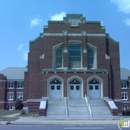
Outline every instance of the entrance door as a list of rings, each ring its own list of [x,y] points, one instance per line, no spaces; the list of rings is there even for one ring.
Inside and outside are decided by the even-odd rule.
[[[61,85],[57,85],[54,84],[50,85],[50,98],[55,99],[60,99],[61,97]]]
[[[77,99],[81,98],[81,88],[79,83],[79,85],[77,84],[78,85],[71,84],[69,88],[69,95],[70,99]]]
[[[96,80],[94,79],[90,81],[89,84],[88,88],[89,96],[90,99],[100,99],[101,97],[101,90],[100,83]]]
[[[49,98],[54,99],[61,99],[62,97],[62,89],[61,82],[56,79],[54,79],[54,80],[50,82],[49,91]]]
[[[98,85],[89,85],[89,98],[92,99],[100,99],[101,95],[101,93],[100,86]]]
[[[72,99],[80,99],[81,97],[81,86],[80,82],[75,79],[73,80],[69,83],[69,98]]]

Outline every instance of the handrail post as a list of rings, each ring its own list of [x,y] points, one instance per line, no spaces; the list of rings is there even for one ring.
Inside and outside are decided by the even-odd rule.
[[[92,111],[90,105],[88,101],[88,99],[85,93],[85,100],[89,111],[91,118],[92,116]]]
[[[66,117],[68,117],[68,111],[67,104],[67,100],[65,96],[65,105],[66,113]]]

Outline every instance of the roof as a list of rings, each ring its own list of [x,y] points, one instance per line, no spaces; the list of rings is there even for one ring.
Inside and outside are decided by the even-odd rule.
[[[121,80],[128,80],[128,76],[130,76],[130,70],[129,70],[125,68],[121,68],[120,72],[121,74]]]
[[[5,69],[4,69],[0,71],[0,74],[2,74],[8,78],[6,79],[17,79],[15,80],[20,79],[24,79],[24,72],[27,71],[27,68],[23,67],[10,67]]]

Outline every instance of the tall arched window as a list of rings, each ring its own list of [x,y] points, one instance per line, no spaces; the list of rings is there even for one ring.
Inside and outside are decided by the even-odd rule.
[[[94,50],[92,48],[88,47],[87,50],[87,65],[88,69],[90,69],[94,67]]]
[[[55,50],[55,68],[61,68],[62,66],[62,55],[63,51],[62,53],[62,47],[58,48]]]
[[[70,44],[68,47],[68,67],[69,69],[76,68],[81,68],[81,46],[78,44]]]

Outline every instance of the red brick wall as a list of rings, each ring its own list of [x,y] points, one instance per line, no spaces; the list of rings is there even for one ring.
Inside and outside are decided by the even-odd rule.
[[[5,105],[5,101],[6,91],[5,92],[6,88],[5,90],[6,86],[6,77],[2,74],[0,74],[0,109],[4,109]]]
[[[121,98],[120,93],[120,70],[119,49],[119,45],[115,42],[109,38],[108,37],[109,41],[110,59],[106,59],[105,57],[106,51],[106,37],[104,36],[86,36],[88,37],[82,36],[45,36],[42,38],[40,38],[30,44],[30,48],[28,64],[28,71],[25,75],[25,87],[27,91],[25,99],[38,99],[42,97],[46,97],[47,95],[47,80],[50,76],[57,75],[58,75],[64,79],[64,95],[68,94],[66,88],[67,84],[67,80],[70,76],[77,75],[81,77],[84,81],[84,94],[87,93],[86,84],[86,79],[93,75],[97,75],[103,79],[104,95],[105,96],[110,96],[110,98],[120,99]],[[86,43],[89,43],[97,47],[97,68],[100,69],[106,69],[108,70],[108,74],[103,74],[85,73],[87,74],[81,73],[75,73],[77,74],[71,73],[56,73],[58,74],[50,73],[47,74],[43,73],[42,75],[42,69],[51,69],[53,66],[53,53],[52,55],[53,46],[63,42],[63,47],[67,47],[68,43],[66,42],[70,40],[77,40],[82,41],[82,48],[86,47]],[[87,33],[100,33],[105,34],[105,30],[101,28],[100,24],[98,23],[85,23],[87,24],[82,23],[77,27],[70,27],[70,24],[66,23],[58,22],[60,23],[54,22],[56,23],[49,22],[48,28],[44,29],[44,33],[62,33],[64,29],[65,31],[66,29],[68,33],[81,33],[81,31],[86,30]],[[63,66],[66,67],[68,66],[68,53],[63,53]],[[83,67],[87,67],[87,55],[86,53],[82,53],[83,57]],[[44,53],[44,59],[42,59],[38,58]]]

